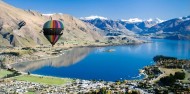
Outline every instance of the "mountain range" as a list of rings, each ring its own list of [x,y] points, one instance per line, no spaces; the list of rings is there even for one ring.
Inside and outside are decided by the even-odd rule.
[[[42,32],[43,24],[47,21],[52,19],[61,21],[64,23],[65,27],[63,35],[58,42],[61,44],[65,42],[72,43],[92,43],[97,41],[105,41],[108,36],[116,36],[125,35],[126,39],[138,40],[134,38],[138,35],[142,36],[146,36],[154,38],[180,39],[190,39],[190,16],[171,19],[166,21],[158,19],[159,18],[153,19],[144,20],[137,18],[132,18],[127,20],[121,19],[123,20],[114,20],[99,16],[82,17],[79,19],[74,17],[70,15],[58,13],[52,14],[44,14],[31,10],[25,10],[17,8],[6,3],[0,0],[0,46],[27,46],[31,47],[41,45],[51,45],[44,36]]]
[[[81,17],[80,19],[85,22],[92,24],[97,27],[105,31],[105,32],[116,31],[122,31],[124,33],[138,33],[143,31],[159,23],[163,22],[163,20],[157,19],[159,18],[153,19],[144,20],[137,18],[132,18],[128,20],[115,20],[109,19],[105,17],[97,16],[91,16],[89,17]]]
[[[184,17],[176,18],[172,19],[159,24],[157,24],[153,26],[143,33],[149,34],[151,33],[157,35],[157,36],[161,36],[168,39],[179,39],[184,40],[188,39],[189,41],[190,37],[190,16],[186,16],[188,17]]]
[[[172,19],[168,20],[162,20],[158,18],[154,19],[143,20],[138,18],[132,18],[128,20],[115,20],[109,19],[105,17],[97,16],[92,16],[88,17],[81,17],[80,19],[85,22],[88,23],[89,23],[103,30],[109,35],[109,32],[121,32],[121,34],[137,34],[142,36],[143,35],[149,35],[150,37],[157,38],[176,39],[184,39],[182,40],[190,39],[190,16],[177,18]]]

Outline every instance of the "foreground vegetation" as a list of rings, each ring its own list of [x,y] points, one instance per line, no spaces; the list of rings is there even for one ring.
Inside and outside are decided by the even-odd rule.
[[[174,57],[171,57],[159,55],[157,57],[156,55],[153,59],[156,64],[151,66],[148,66],[144,68],[145,72],[143,73],[147,74],[147,78],[143,80],[145,81],[144,82],[140,82],[138,85],[139,88],[143,88],[149,91],[149,93],[159,93],[157,94],[164,93],[171,93],[171,92],[179,94],[178,93],[182,94],[181,93],[189,94],[190,92],[190,60],[186,60],[178,59]]]
[[[3,69],[0,69],[0,78],[2,78],[10,74],[13,74],[11,72]]]
[[[55,85],[62,85],[69,82],[73,82],[72,81],[71,79],[64,78],[64,79],[53,77],[42,76],[28,75],[22,75],[20,76],[15,77],[12,79],[15,79],[19,81],[25,81],[38,83],[42,84]]]

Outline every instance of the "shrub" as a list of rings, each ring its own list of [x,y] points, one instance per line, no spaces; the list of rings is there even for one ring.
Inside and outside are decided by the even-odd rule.
[[[2,55],[7,55],[5,54],[9,55],[17,56],[21,55],[17,52],[3,52]]]
[[[171,73],[170,76],[168,76],[160,78],[160,81],[162,85],[167,86],[171,86],[175,83],[176,79],[175,78]]]
[[[185,77],[185,73],[183,72],[175,72],[174,78],[176,79],[183,80]]]

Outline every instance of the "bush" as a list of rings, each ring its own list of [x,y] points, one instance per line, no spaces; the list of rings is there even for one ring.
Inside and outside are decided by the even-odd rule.
[[[21,55],[17,52],[3,52],[2,55],[7,55],[5,54],[9,55],[17,56]]]
[[[183,80],[185,77],[185,73],[183,72],[175,72],[174,78],[176,79]]]
[[[170,74],[170,76],[167,76],[160,79],[160,82],[163,84],[161,85],[171,86],[175,83],[177,79],[182,80],[185,78],[185,73],[183,72],[175,72],[175,75]]]
[[[171,86],[175,83],[176,79],[175,78],[171,73],[170,76],[168,76],[160,78],[160,81],[162,85],[167,86]]]
[[[31,48],[29,47],[23,47],[22,50],[31,50]]]
[[[21,75],[22,74],[17,71],[15,71],[11,74],[7,74],[7,76],[3,78],[8,78],[12,77]]]
[[[95,42],[101,42],[99,40],[95,40]]]

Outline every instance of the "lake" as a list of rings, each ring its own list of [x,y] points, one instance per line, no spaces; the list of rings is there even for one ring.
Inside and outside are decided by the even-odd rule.
[[[155,39],[151,42],[153,43],[148,43],[136,45],[116,46],[103,47],[99,47],[89,48],[91,47],[74,48],[71,50],[65,52],[57,58],[38,61],[34,62],[30,62],[22,64],[23,65],[19,64],[14,65],[15,68],[21,71],[30,72],[34,74],[46,75],[50,76],[63,77],[72,78],[76,78],[88,80],[99,80],[114,81],[122,79],[133,80],[138,79],[142,79],[144,75],[139,75],[139,69],[141,69],[145,66],[149,65],[154,64],[152,58],[157,55],[163,55],[176,57],[182,59],[190,59],[190,41],[176,40]]]

